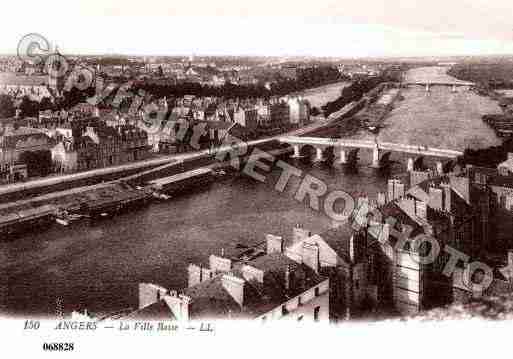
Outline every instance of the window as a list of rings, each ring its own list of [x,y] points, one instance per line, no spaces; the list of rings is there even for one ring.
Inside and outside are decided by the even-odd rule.
[[[298,299],[298,306],[301,306],[303,304],[302,301],[301,296],[299,296]]]
[[[314,291],[316,297],[318,297],[320,293],[319,292],[319,287],[316,287]]]
[[[320,318],[319,319],[320,310],[320,306],[318,306],[314,308],[314,321],[318,322]]]
[[[359,281],[357,280],[355,280],[355,284],[354,282],[355,288],[357,290],[359,290]]]
[[[506,208],[506,195],[500,195],[499,198],[499,202],[500,202],[499,204],[500,208]]]
[[[288,311],[285,305],[283,305],[281,309],[282,315],[283,316],[287,315],[288,313]]]

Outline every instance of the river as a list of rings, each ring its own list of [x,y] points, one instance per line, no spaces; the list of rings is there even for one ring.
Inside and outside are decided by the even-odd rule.
[[[10,315],[25,315],[43,316],[54,315],[57,310],[69,311],[86,308],[92,312],[104,314],[137,306],[137,286],[139,282],[152,282],[176,289],[186,286],[188,263],[205,263],[210,253],[220,254],[222,248],[229,249],[238,244],[253,245],[263,241],[266,233],[289,236],[295,224],[300,223],[315,233],[320,233],[331,226],[331,219],[307,206],[307,200],[301,204],[293,198],[300,179],[293,179],[282,194],[273,189],[282,170],[276,166],[266,177],[266,184],[242,175],[230,175],[208,188],[184,195],[165,202],[153,203],[142,209],[96,223],[82,222],[66,227],[55,225],[47,231],[29,234],[10,242],[0,242],[0,270],[7,274],[7,286],[4,290],[4,312]],[[356,174],[339,167],[287,159],[289,163],[324,181],[330,190],[341,189],[353,194],[365,192],[374,197],[377,192],[385,189],[386,179],[378,172],[362,164]]]

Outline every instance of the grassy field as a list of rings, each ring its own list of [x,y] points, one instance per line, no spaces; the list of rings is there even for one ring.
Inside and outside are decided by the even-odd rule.
[[[404,100],[396,102],[392,111],[385,119],[383,128],[378,135],[379,141],[429,146],[446,149],[461,150],[468,148],[481,148],[500,144],[501,142],[492,129],[487,126],[481,119],[482,114],[501,113],[498,103],[490,98],[479,96],[473,92],[460,89],[456,93],[452,93],[450,87],[434,86],[428,94],[422,86],[413,86],[401,92]],[[440,79],[440,71],[429,68],[422,73],[420,69],[414,69],[415,73],[409,73],[408,76],[423,77],[432,74]],[[367,139],[373,139],[374,135],[362,130],[353,137]]]

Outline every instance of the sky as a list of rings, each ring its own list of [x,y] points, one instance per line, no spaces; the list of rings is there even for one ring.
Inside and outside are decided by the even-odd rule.
[[[513,5],[510,0],[390,0],[386,1],[364,0],[318,0],[312,1],[288,0],[260,0],[254,1],[232,0],[141,0],[137,1],[127,0],[17,0],[2,4],[0,16],[0,53],[15,53],[18,42],[25,34],[34,32],[42,35],[53,44],[57,44],[62,54],[115,54],[150,55],[249,55],[359,57],[384,57],[513,54]]]

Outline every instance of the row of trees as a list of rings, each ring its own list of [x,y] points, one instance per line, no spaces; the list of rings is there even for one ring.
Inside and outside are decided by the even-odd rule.
[[[15,114],[15,105],[12,97],[8,95],[4,94],[0,94],[0,119],[13,117]]]
[[[239,85],[227,83],[220,87],[216,87],[194,83],[168,84],[162,84],[143,82],[136,85],[135,91],[141,89],[158,98],[166,96],[182,97],[185,95],[193,95],[203,97],[208,96],[230,98],[253,98],[257,97],[266,98],[277,95],[281,96],[287,94],[326,84],[344,79],[335,67],[331,66],[321,66],[298,70],[296,79],[282,77],[278,77],[276,82],[272,82],[269,89],[262,84],[248,85]]]
[[[351,102],[360,100],[363,96],[366,93],[373,89],[381,83],[385,81],[385,79],[381,77],[369,77],[358,80],[354,82],[350,85],[343,88],[341,92],[341,96],[335,100],[328,103],[321,107],[326,117],[335,112],[338,111]]]
[[[227,83],[220,87],[216,87],[194,83],[168,84],[164,83],[142,82],[135,85],[132,91],[137,94],[140,88],[155,98],[172,97],[182,97],[186,95],[192,95],[204,97],[208,96],[230,98],[268,98],[276,95],[280,96],[345,79],[334,66],[319,66],[303,69],[297,69],[297,79],[281,77],[268,88],[261,84],[251,85],[238,85]],[[62,97],[54,103],[48,98],[43,98],[40,102],[31,100],[28,96],[23,97],[17,105],[10,95],[0,95],[0,118],[9,118],[14,116],[18,107],[21,111],[21,116],[36,117],[41,110],[64,108],[68,109],[95,95],[95,87],[90,87],[85,90],[80,90],[74,87],[69,91],[64,92]],[[358,91],[359,84],[346,91]],[[111,101],[115,92],[105,99]],[[342,95],[347,97],[347,92]],[[349,98],[355,98],[352,94]]]
[[[498,63],[473,63],[455,64],[448,72],[448,74],[461,80],[475,82],[486,88],[493,89],[500,89],[506,88],[513,89],[513,79],[512,75],[513,71],[513,64],[510,62],[500,62]]]
[[[27,164],[27,171],[29,177],[35,177],[39,176],[43,177],[49,175],[52,171],[52,158],[50,150],[43,150],[41,151],[33,151],[23,152],[20,156],[20,162]]]
[[[141,89],[157,98],[161,98],[165,96],[170,97],[182,97],[185,95],[193,95],[201,97],[205,97],[209,96],[216,97],[236,97],[240,98],[261,97],[269,97],[273,93],[263,85],[236,85],[229,83],[219,87],[215,87],[206,85],[202,85],[198,83],[192,83],[188,82],[179,84],[158,84],[142,82],[136,85],[134,91],[136,93]]]
[[[4,94],[0,94],[0,119],[10,118],[14,117],[16,113],[16,109],[20,109],[22,117],[37,117],[40,110],[52,109],[54,105],[50,99],[46,97],[39,101],[31,100],[29,96],[23,96],[20,101],[15,101],[12,96]]]
[[[465,149],[464,153],[462,157],[460,157],[459,162],[464,165],[470,164],[471,165],[492,168],[496,168],[498,164],[499,164],[507,159],[507,155],[509,152],[513,152],[513,139],[510,138],[504,141],[501,145],[497,146],[492,146],[487,148],[475,150],[473,149]]]

